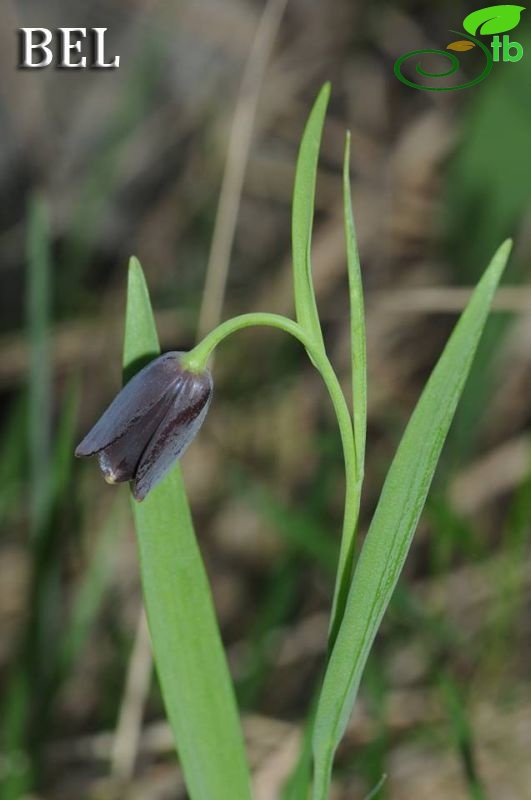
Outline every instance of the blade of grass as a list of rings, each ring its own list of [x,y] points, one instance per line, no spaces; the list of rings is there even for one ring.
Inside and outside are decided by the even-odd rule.
[[[0,800],[15,800],[27,796],[34,783],[34,764],[26,748],[28,708],[28,702],[31,689],[30,676],[27,669],[22,668],[15,671],[8,683],[5,701],[2,705],[2,712],[0,720],[0,729],[2,752],[2,772],[0,776]]]
[[[43,752],[49,733],[49,728],[61,682],[67,675],[60,672],[59,665],[60,644],[62,635],[61,622],[64,600],[62,578],[64,544],[72,529],[69,500],[72,495],[72,453],[75,445],[76,423],[79,396],[78,385],[74,380],[68,388],[65,399],[60,409],[59,417],[54,436],[53,449],[48,468],[46,490],[41,511],[42,515],[32,553],[32,573],[30,593],[30,610],[19,670],[26,670],[28,677],[28,720],[27,733],[28,751],[33,762],[35,776],[38,783],[42,766]],[[57,644],[50,648],[50,642]]]
[[[177,465],[141,504],[133,502],[145,603],[157,669],[163,696],[191,800],[246,800],[250,798],[249,778],[242,737],[233,690],[216,620],[207,579],[195,537],[188,504],[179,468]],[[133,258],[130,266],[124,356],[124,370],[127,376],[160,350],[145,280],[139,263]]]
[[[28,408],[27,396],[23,394],[15,398],[6,416],[6,420],[0,434],[0,529],[6,535],[9,527],[3,523],[12,510],[18,508],[22,489],[27,457],[27,448],[20,445],[28,440],[26,435],[28,415]]]
[[[456,750],[460,758],[470,800],[486,800],[486,796],[478,770],[474,750],[473,732],[467,711],[465,699],[459,686],[449,673],[442,672],[439,678],[439,685],[450,724],[450,735]]]
[[[384,773],[379,780],[372,790],[364,797],[364,800],[374,800],[377,796],[380,791],[383,787],[387,779],[387,774]]]
[[[296,318],[301,326],[324,351],[324,344],[312,281],[311,246],[318,158],[325,115],[330,95],[330,84],[326,83],[322,88],[312,109],[302,137],[296,168],[293,197],[292,216],[292,249]]]
[[[315,713],[317,705],[317,698],[313,697],[312,704],[304,726],[298,759],[290,775],[286,781],[282,789],[281,800],[308,800],[310,792],[311,782],[312,752],[312,744],[313,726],[315,718]]]
[[[32,700],[36,696],[49,666],[51,653],[49,646],[43,659],[35,659],[32,650],[34,632],[39,632],[50,621],[47,612],[54,601],[53,577],[42,565],[42,552],[51,546],[52,536],[47,517],[50,489],[51,394],[52,380],[49,340],[50,316],[50,240],[48,213],[45,202],[35,195],[29,203],[26,242],[27,269],[26,288],[26,314],[30,356],[28,389],[26,438],[29,458],[29,518],[32,570],[31,606],[20,656],[14,667],[15,672],[9,683],[2,714],[5,723],[2,727],[3,746],[8,767],[0,780],[0,796],[8,800],[21,796],[32,786],[35,770],[35,741],[38,737],[28,731]]]
[[[27,255],[28,271],[27,300],[27,325],[30,344],[29,395],[29,413],[28,424],[31,495],[31,515],[32,537],[39,537],[48,489],[48,480],[51,433],[51,404],[52,378],[49,337],[50,315],[50,233],[47,207],[39,197],[33,197],[30,205],[28,215]]]
[[[381,496],[358,561],[348,597],[344,616],[326,672],[318,708],[313,742],[315,767],[314,800],[327,800],[334,755],[349,718],[369,652],[401,571],[435,471],[436,465],[484,327],[492,299],[510,252],[511,244],[508,240],[497,251],[452,334],[426,386],[409,422],[385,481]]]
[[[343,176],[344,220],[347,256],[349,289],[351,331],[352,385],[353,416],[358,476],[360,483],[363,479],[365,453],[367,418],[367,372],[366,339],[364,306],[361,270],[352,206],[350,179],[350,133],[347,133],[344,157]]]
[[[340,550],[331,617],[329,643],[330,651],[333,646],[340,626],[351,581],[355,542],[364,473],[367,418],[367,374],[366,343],[363,292],[360,263],[352,207],[350,180],[350,133],[347,133],[344,155],[343,176],[344,224],[347,256],[351,331],[352,387],[353,423],[355,458],[355,471],[346,502],[346,515],[349,519],[349,525],[344,527]]]
[[[53,459],[49,477],[49,506],[55,505],[61,508],[70,489],[73,469],[72,460],[72,451],[75,446],[77,417],[81,393],[81,387],[78,379],[75,375],[68,383],[61,409],[60,418],[54,436]]]
[[[118,539],[124,531],[125,508],[121,497],[115,501],[104,523],[93,554],[76,594],[68,621],[61,639],[57,660],[58,682],[68,674],[78,658],[89,636],[102,604],[106,590],[109,585],[114,563],[113,555],[118,543]]]

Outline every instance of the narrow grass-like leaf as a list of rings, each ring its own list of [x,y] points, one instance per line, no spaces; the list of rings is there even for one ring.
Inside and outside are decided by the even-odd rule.
[[[411,417],[385,481],[381,496],[358,561],[348,597],[344,616],[326,672],[318,708],[313,741],[315,770],[314,800],[327,800],[335,751],[347,725],[369,652],[401,571],[430,486],[439,456],[474,357],[494,293],[509,256],[511,244],[508,240],[499,248],[472,296],[431,376]]]
[[[320,344],[324,350],[324,345],[312,281],[311,244],[318,159],[323,126],[330,93],[330,84],[326,83],[321,90],[311,112],[302,137],[297,163],[294,187],[292,213],[292,248],[294,283],[294,293],[296,316],[299,323],[315,342]]]
[[[373,800],[375,799],[385,783],[387,779],[387,774],[383,774],[377,783],[364,798],[364,800]]]
[[[46,510],[48,514],[53,506],[61,507],[62,502],[66,502],[67,494],[71,489],[72,475],[72,453],[75,447],[76,427],[81,392],[81,388],[77,376],[68,382],[61,408],[60,420],[54,433],[53,456],[49,478],[49,498]]]
[[[38,196],[31,199],[28,215],[27,253],[27,310],[30,351],[29,384],[29,414],[28,423],[30,466],[32,535],[35,539],[40,535],[49,488],[48,484],[51,432],[51,408],[52,374],[49,336],[50,320],[50,232],[47,206]]]
[[[347,257],[349,286],[351,329],[352,387],[354,429],[358,480],[363,481],[367,419],[367,372],[366,339],[363,292],[360,262],[352,208],[350,181],[350,133],[347,134],[344,157],[343,177],[344,220]]]
[[[77,590],[72,609],[61,638],[56,667],[58,682],[67,675],[83,649],[99,612],[107,587],[109,586],[114,564],[113,555],[116,550],[118,536],[125,531],[124,521],[126,508],[121,495],[116,501],[106,519],[93,554]]]
[[[44,628],[49,635],[49,622],[56,619],[56,571],[44,562],[43,553],[52,551],[54,538],[47,514],[50,497],[50,461],[52,376],[49,340],[50,328],[50,232],[47,206],[39,196],[33,196],[28,209],[26,248],[27,261],[26,284],[26,307],[29,360],[27,419],[27,438],[29,461],[29,494],[30,534],[32,569],[31,604],[22,648],[14,673],[10,680],[2,710],[2,747],[7,768],[0,777],[0,795],[7,800],[24,796],[32,787],[34,766],[28,740],[38,744],[37,723],[28,738],[28,721],[33,700],[38,696],[51,662],[50,636],[42,635]],[[46,637],[48,650],[41,650],[40,646]]]
[[[282,789],[281,800],[308,800],[311,789],[312,767],[312,749],[313,727],[317,705],[318,696],[315,696],[312,701],[311,707],[302,732],[302,738],[298,758],[291,772]]]
[[[0,797],[4,800],[17,800],[28,796],[34,781],[34,765],[25,747],[25,740],[27,733],[28,708],[31,691],[31,678],[27,669],[22,668],[14,671],[6,688],[6,699],[2,706],[2,713],[0,717],[0,734],[2,746],[3,768],[0,774]]]
[[[145,603],[157,669],[167,713],[173,732],[191,800],[250,800],[250,784],[239,720],[232,686],[216,620],[207,579],[195,536],[179,466],[177,464],[164,480],[140,503],[133,502]],[[124,359],[124,369],[128,377],[150,357],[158,353],[159,345],[147,289],[140,264],[134,258],[130,264]]]
[[[348,508],[350,514],[349,525],[344,527],[340,550],[331,617],[329,643],[331,648],[335,641],[343,615],[351,580],[354,550],[364,471],[367,418],[367,374],[366,341],[362,279],[352,207],[350,183],[350,133],[347,133],[344,156],[343,175],[344,222],[347,258],[350,308],[352,379],[353,424],[355,453],[355,474],[350,493]]]
[[[12,406],[6,415],[6,420],[0,432],[0,529],[4,535],[8,535],[8,526],[4,525],[4,520],[11,510],[18,507],[19,499],[22,493],[23,478],[28,449],[20,445],[27,440],[28,401],[25,393],[14,399]]]
[[[299,759],[294,770],[282,790],[281,800],[306,800],[309,798],[311,783],[312,748],[311,741],[311,730],[308,735],[305,734]]]
[[[466,783],[470,800],[486,800],[486,794],[483,787],[475,756],[474,739],[472,726],[467,711],[465,699],[457,682],[448,674],[443,672],[439,678],[439,683],[450,726],[450,734],[457,754],[460,759],[464,779]]]

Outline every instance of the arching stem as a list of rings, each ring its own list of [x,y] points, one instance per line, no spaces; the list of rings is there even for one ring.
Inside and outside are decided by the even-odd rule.
[[[342,390],[334,370],[321,344],[314,341],[298,323],[284,316],[268,313],[250,313],[232,318],[221,324],[211,332],[182,359],[182,366],[192,371],[199,371],[206,368],[212,352],[225,338],[242,329],[257,326],[274,327],[290,334],[303,344],[311,360],[321,375],[330,396],[338,422],[344,456],[346,480],[345,495],[345,506],[337,582],[339,587],[330,628],[329,651],[332,648],[340,625],[352,569],[353,554],[347,544],[354,540],[350,533],[357,524],[358,508],[358,484],[357,463],[352,418]]]

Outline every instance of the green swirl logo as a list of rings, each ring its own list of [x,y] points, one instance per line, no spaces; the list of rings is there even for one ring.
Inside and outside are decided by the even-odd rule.
[[[509,36],[494,35],[489,48],[473,34],[498,34],[511,30],[518,25],[523,7],[512,5],[499,5],[478,10],[468,15],[462,23],[466,33],[451,30],[451,32],[465,37],[448,45],[446,50],[431,49],[415,50],[400,56],[394,64],[394,73],[401,82],[413,88],[428,91],[451,91],[470,87],[484,80],[490,72],[495,61],[514,62],[519,61],[523,55],[523,48],[520,43],[509,40]],[[464,52],[479,47],[485,57],[485,66],[480,75],[472,80],[453,86],[427,86],[410,79],[403,74],[402,69],[405,61],[411,58],[435,54],[444,56],[450,63],[450,68],[441,72],[430,72],[423,67],[420,59],[416,64],[416,72],[424,78],[441,79],[451,76],[459,70],[460,64],[456,55],[448,50]]]
[[[410,80],[402,74],[401,70],[403,62],[411,57],[429,54],[435,54],[442,55],[449,59],[452,66],[446,72],[428,72],[422,66],[420,60],[416,65],[416,70],[421,76],[431,78],[442,78],[447,77],[457,72],[460,66],[458,58],[453,54],[445,50],[429,49],[412,51],[398,58],[394,66],[394,70],[396,77],[405,84],[414,88],[430,91],[448,91],[467,88],[476,84],[485,79],[493,67],[493,58],[489,49],[481,42],[472,36],[465,34],[460,34],[456,31],[450,31],[459,35],[463,35],[475,45],[479,46],[485,55],[486,61],[485,67],[480,75],[476,78],[465,83],[454,86],[447,87],[435,86],[427,86],[416,83]]]

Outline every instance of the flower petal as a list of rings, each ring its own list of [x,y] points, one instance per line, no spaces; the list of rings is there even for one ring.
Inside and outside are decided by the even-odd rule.
[[[76,448],[75,455],[79,457],[87,457],[97,453],[115,442],[133,427],[153,409],[170,389],[175,389],[182,379],[180,367],[181,352],[169,352],[157,358],[135,375],[118,394],[91,430]]]
[[[197,374],[185,373],[186,378],[167,413],[142,456],[134,480],[132,489],[135,499],[142,500],[147,494],[167,473],[175,462],[184,452],[195,436],[204,421],[212,396],[212,381],[210,373]]]
[[[148,413],[128,429],[126,433],[103,449],[99,451],[98,456],[99,465],[107,482],[112,484],[133,480],[142,455],[160,424],[166,416],[174,400],[174,395],[169,389],[156,406],[150,409]]]

